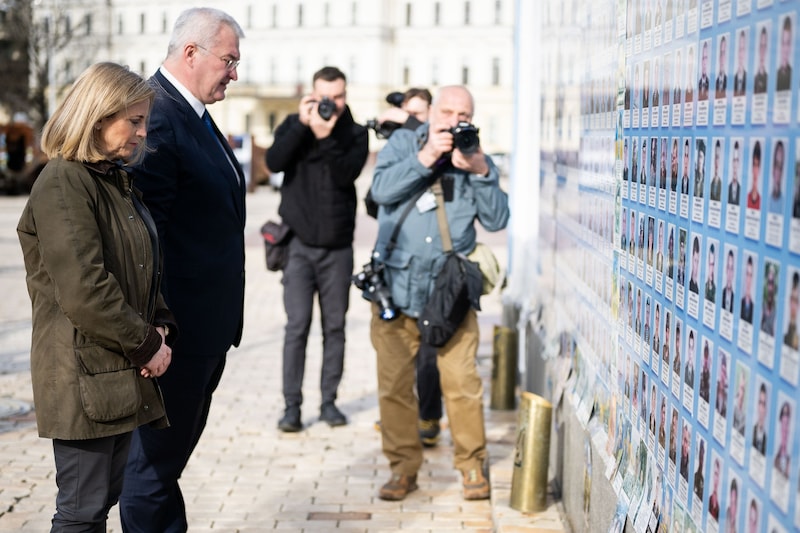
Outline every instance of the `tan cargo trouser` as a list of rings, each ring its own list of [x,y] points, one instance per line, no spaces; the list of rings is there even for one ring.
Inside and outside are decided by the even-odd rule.
[[[378,388],[383,452],[389,461],[392,473],[411,475],[416,474],[423,461],[422,445],[418,433],[418,401],[414,393],[415,375],[415,359],[420,341],[416,320],[403,314],[393,321],[382,321],[377,314],[377,306],[373,305],[373,314],[371,322],[371,341],[377,353]],[[480,469],[487,455],[483,409],[483,385],[477,371],[475,359],[479,342],[479,330],[476,311],[470,310],[460,328],[445,346],[438,350],[437,365],[440,373],[441,387],[454,446],[454,466],[461,471]]]

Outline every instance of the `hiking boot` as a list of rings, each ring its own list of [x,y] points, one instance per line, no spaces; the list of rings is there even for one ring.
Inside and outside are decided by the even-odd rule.
[[[463,472],[463,496],[465,500],[482,500],[489,499],[490,495],[490,486],[489,481],[481,469],[473,469]]]
[[[302,430],[301,411],[299,406],[287,406],[283,416],[278,423],[278,429],[284,432],[298,432]]]
[[[320,420],[325,422],[332,427],[347,425],[347,420],[344,414],[337,408],[333,402],[327,402],[322,404],[320,414]]]
[[[408,475],[393,473],[389,481],[381,487],[379,494],[379,498],[383,500],[394,501],[399,501],[404,499],[407,494],[417,489],[418,485],[416,483],[417,475]]]
[[[418,420],[418,429],[420,438],[424,447],[434,447],[438,444],[440,437],[440,424],[438,419],[426,420]]]

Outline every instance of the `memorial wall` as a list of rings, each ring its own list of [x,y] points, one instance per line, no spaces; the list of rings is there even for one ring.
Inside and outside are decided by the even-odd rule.
[[[540,236],[541,288],[538,327],[549,363],[548,392],[556,404],[575,413],[601,458],[591,468],[602,468],[618,500],[615,522],[638,531],[785,532],[800,530],[800,387],[798,312],[800,305],[800,77],[795,67],[800,56],[797,0],[685,0],[569,1],[545,0],[542,5]]]

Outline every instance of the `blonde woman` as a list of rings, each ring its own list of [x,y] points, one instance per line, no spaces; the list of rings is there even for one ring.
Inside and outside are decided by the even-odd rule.
[[[125,166],[139,160],[144,152],[147,120],[153,99],[153,90],[137,75],[114,63],[97,63],[82,73],[43,129],[42,148],[50,160],[35,183],[17,229],[24,256],[32,313],[31,370],[39,436],[53,440],[58,491],[51,531],[105,531],[108,511],[119,499],[132,431],[142,424],[166,427],[165,411],[156,379],[168,369],[177,326],[158,289],[162,270],[158,239],[154,224]]]

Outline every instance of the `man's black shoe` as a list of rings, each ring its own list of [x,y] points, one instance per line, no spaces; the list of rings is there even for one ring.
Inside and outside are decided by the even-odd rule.
[[[325,422],[332,427],[347,425],[347,419],[343,413],[337,408],[333,402],[327,402],[321,405],[320,420]]]
[[[284,432],[300,432],[303,428],[301,420],[301,412],[299,406],[291,406],[286,408],[283,416],[278,423],[278,429]]]

